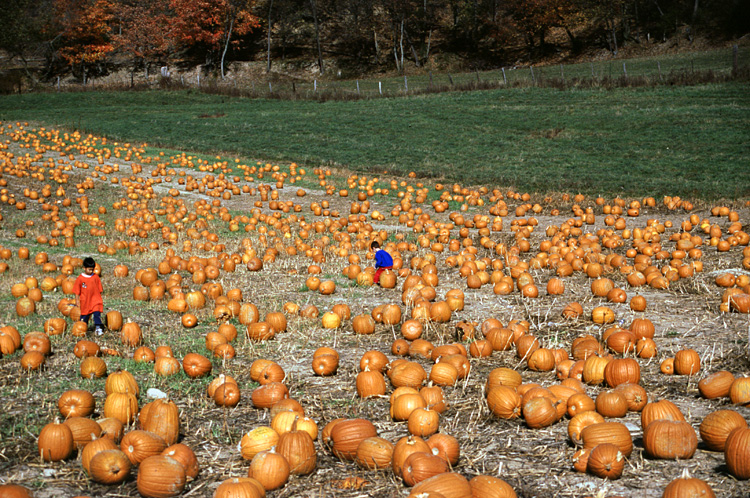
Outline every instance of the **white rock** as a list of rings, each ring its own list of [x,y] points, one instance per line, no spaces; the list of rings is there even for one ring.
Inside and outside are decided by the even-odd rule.
[[[149,398],[156,399],[163,399],[168,397],[168,395],[162,391],[158,389],[154,388],[149,388],[146,393]]]

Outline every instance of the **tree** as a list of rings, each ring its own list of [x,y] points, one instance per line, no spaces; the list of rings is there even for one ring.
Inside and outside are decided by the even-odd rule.
[[[174,12],[174,33],[175,39],[179,44],[188,49],[195,48],[205,51],[206,65],[211,67],[216,59],[220,59],[220,74],[224,77],[224,61],[229,47],[238,45],[238,40],[232,39],[233,35],[244,35],[249,33],[255,28],[259,26],[258,19],[251,12],[253,0],[170,0],[170,6]]]
[[[167,9],[163,8],[163,3],[157,0],[120,0],[114,9],[114,15],[118,22],[118,32],[112,36],[114,46],[120,51],[131,56],[133,60],[131,75],[131,82],[137,66],[142,63],[147,76],[149,62],[165,59],[173,49],[172,28],[174,21],[174,15]]]
[[[41,52],[47,38],[44,27],[50,22],[52,0],[9,0],[0,11],[0,50],[4,50],[8,55],[10,60],[18,59],[22,61],[25,72],[31,77],[28,65],[28,55]]]
[[[79,68],[82,73],[82,77],[85,85],[87,74],[93,69],[100,69],[100,65],[114,49],[110,39],[111,30],[110,23],[113,19],[112,6],[107,0],[55,0],[55,11],[60,27],[60,34],[62,41],[62,47],[58,50],[64,60],[75,70]]]
[[[548,30],[553,27],[567,27],[567,18],[577,12],[576,0],[511,0],[508,4],[508,9],[520,31],[525,34],[529,45],[533,48],[536,38],[538,38],[540,47],[544,48],[546,44],[545,37]],[[572,38],[570,29],[567,34]]]

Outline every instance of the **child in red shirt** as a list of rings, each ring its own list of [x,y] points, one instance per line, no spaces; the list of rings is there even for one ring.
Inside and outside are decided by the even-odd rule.
[[[73,291],[76,297],[76,304],[80,309],[80,321],[88,323],[90,315],[93,315],[96,335],[103,335],[103,330],[101,316],[103,309],[103,302],[102,295],[103,289],[99,275],[94,273],[96,264],[93,258],[88,257],[83,260],[83,273],[77,277],[74,283]]]

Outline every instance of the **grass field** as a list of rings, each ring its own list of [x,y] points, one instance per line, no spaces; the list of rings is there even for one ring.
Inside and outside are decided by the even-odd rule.
[[[285,101],[233,98],[185,91],[58,93],[3,96],[0,100],[0,119],[30,121],[106,136],[110,139],[197,152],[229,154],[248,159],[297,162],[309,166],[328,164],[366,172],[403,174],[414,170],[418,175],[469,184],[482,184],[533,192],[563,191],[613,195],[675,195],[709,199],[743,197],[750,191],[750,140],[750,86],[735,83],[698,86],[603,90],[506,89],[344,102]]]

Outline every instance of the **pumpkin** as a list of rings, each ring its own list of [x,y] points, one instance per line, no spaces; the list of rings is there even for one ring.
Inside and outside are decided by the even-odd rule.
[[[374,333],[375,327],[375,321],[370,314],[363,314],[355,316],[352,320],[352,326],[355,333],[363,335],[368,335]]]
[[[401,475],[404,481],[407,486],[412,486],[426,479],[449,471],[448,463],[443,459],[431,453],[423,452],[415,452],[408,456],[403,465]]]
[[[644,431],[649,424],[656,420],[686,421],[680,409],[675,404],[668,400],[662,400],[646,404],[641,413],[641,424]]]
[[[739,427],[731,431],[726,439],[724,448],[725,460],[730,473],[738,479],[743,480],[750,479],[750,428],[746,427]]]
[[[684,421],[660,420],[655,420],[645,426],[643,432],[643,444],[647,455],[653,458],[662,459],[687,459],[692,457],[697,448],[697,436],[691,425]]]
[[[116,449],[105,449],[94,454],[88,464],[88,470],[89,474],[94,481],[107,485],[118,484],[126,480],[130,473],[132,465],[126,454],[120,450]]]
[[[595,401],[586,394],[584,393],[575,393],[569,397],[566,403],[567,412],[569,416],[574,417],[578,414],[588,411],[595,411],[596,409]]]
[[[715,451],[724,451],[726,440],[729,435],[734,429],[747,427],[747,423],[742,415],[735,411],[731,410],[718,410],[708,414],[703,420],[699,427],[699,432],[702,439],[708,448]]]
[[[386,394],[386,385],[384,376],[378,371],[370,371],[368,366],[366,366],[364,371],[360,372],[356,378],[356,387],[358,395],[363,398],[379,396]]]
[[[700,357],[697,352],[691,349],[684,350],[681,350],[676,353],[674,359],[674,370],[677,375],[693,375],[699,372],[701,364]]]
[[[64,333],[67,327],[67,323],[64,318],[56,318],[50,318],[44,322],[44,332],[49,335],[59,335]]]
[[[617,422],[605,422],[592,424],[584,428],[581,432],[581,438],[584,447],[591,450],[600,444],[607,443],[611,443],[617,446],[625,457],[629,457],[632,452],[633,444],[632,438],[628,429],[624,424]]]
[[[80,372],[82,377],[88,379],[101,378],[105,376],[107,372],[107,365],[101,358],[90,356],[84,357],[80,365]]]
[[[427,374],[424,369],[420,364],[413,362],[406,362],[394,366],[390,369],[388,374],[394,387],[401,387],[403,386],[416,388],[421,387],[423,383],[427,378]]]
[[[138,323],[133,322],[129,322],[121,326],[120,335],[122,344],[129,346],[137,346],[141,343],[143,338],[141,329]]]
[[[517,371],[506,367],[499,367],[494,369],[489,373],[487,381],[485,385],[485,389],[488,393],[493,387],[501,385],[507,386],[513,388],[520,386],[522,382],[522,377]]]
[[[83,469],[90,473],[90,469],[89,465],[91,460],[98,452],[106,450],[119,450],[119,447],[111,438],[101,437],[97,439],[91,440],[86,444],[81,452],[81,462]]]
[[[187,353],[183,359],[182,364],[182,368],[187,375],[192,378],[198,378],[210,374],[212,368],[212,364],[210,360],[204,356],[197,353]]]
[[[521,398],[513,388],[501,385],[496,385],[490,389],[487,395],[487,403],[490,410],[495,415],[501,418],[507,419],[511,419],[519,417],[521,413]]]
[[[547,397],[535,397],[522,405],[522,414],[527,426],[533,429],[546,427],[555,423],[558,419],[558,413],[552,400]]]
[[[313,358],[312,365],[312,370],[316,375],[327,376],[334,375],[338,368],[338,355],[327,354],[323,354]]]
[[[596,411],[606,418],[617,418],[624,417],[628,411],[628,403],[626,397],[621,392],[615,391],[603,391],[598,394],[595,401]]]
[[[181,369],[180,361],[171,356],[157,356],[154,363],[154,371],[157,375],[165,377],[178,374]]]
[[[213,498],[263,498],[264,494],[263,485],[253,478],[248,477],[244,478],[231,478],[226,480],[219,485],[214,492]]]
[[[703,480],[691,477],[686,468],[680,477],[670,482],[663,491],[662,498],[717,498],[710,486]]]
[[[290,397],[289,396],[288,388],[283,384],[279,382],[272,382],[256,388],[252,393],[251,397],[254,408],[271,408],[274,404],[282,399]]]
[[[153,433],[163,438],[167,445],[171,445],[176,443],[179,437],[180,424],[179,411],[176,405],[173,401],[166,399],[158,399],[146,404],[141,408],[139,416],[139,422],[142,429]]]
[[[609,387],[616,387],[621,384],[629,383],[638,384],[640,380],[640,367],[637,361],[631,358],[623,358],[619,359],[615,359],[606,364],[604,371],[604,379]]]
[[[125,434],[122,439],[120,445],[120,449],[126,454],[133,465],[137,465],[143,462],[147,458],[159,454],[168,446],[161,436],[144,430],[134,430]]]
[[[240,441],[240,452],[243,458],[247,460],[251,460],[260,452],[268,450],[277,445],[279,438],[279,434],[270,427],[262,426],[254,429],[243,435]]]
[[[114,393],[129,393],[138,397],[140,393],[138,383],[132,374],[126,370],[118,370],[112,373],[107,377],[105,385],[105,393],[108,395]]]
[[[161,454],[161,455],[170,457],[178,461],[182,465],[185,470],[187,478],[194,479],[199,472],[200,468],[197,458],[193,450],[184,444],[180,443],[176,443],[166,448]]]
[[[75,446],[79,449],[82,449],[86,444],[99,437],[101,433],[101,426],[94,420],[84,417],[70,417],[64,421],[64,424],[70,428],[74,441]]]
[[[628,410],[640,412],[644,408],[648,401],[648,396],[646,390],[641,386],[637,384],[626,383],[618,385],[614,390],[620,392],[625,396],[628,406]]]
[[[591,315],[593,322],[597,324],[606,324],[614,322],[615,318],[615,313],[611,308],[604,306],[598,306],[593,309]]]
[[[381,437],[373,436],[361,441],[357,448],[355,456],[355,460],[358,465],[364,469],[373,470],[384,469],[391,466],[394,449],[393,443]]]
[[[567,431],[570,438],[576,444],[582,444],[581,435],[582,430],[590,425],[605,422],[604,417],[595,411],[590,410],[580,412],[573,416],[573,417],[568,424]]]
[[[389,363],[389,360],[385,354],[376,350],[371,350],[364,353],[360,361],[360,370],[363,371],[367,369],[374,372],[376,371],[382,373]]]
[[[95,342],[87,340],[81,340],[76,343],[73,351],[74,355],[78,358],[83,358],[87,356],[95,356],[99,355],[100,351],[100,347]],[[82,322],[75,322],[78,323],[84,323]]]
[[[122,424],[127,425],[133,422],[138,412],[138,402],[134,394],[128,393],[113,393],[107,395],[103,410],[103,415],[108,418],[114,418],[120,421]]]
[[[110,330],[117,331],[121,329],[123,324],[123,318],[121,312],[116,310],[111,310],[105,315],[107,328]]]
[[[63,417],[86,417],[92,414],[95,408],[95,400],[93,396],[90,392],[83,390],[68,390],[61,395],[58,400],[58,408]]]
[[[472,478],[469,482],[472,494],[472,498],[516,498],[517,494],[510,484],[500,478],[484,475],[479,475]]]
[[[237,405],[241,398],[241,391],[236,383],[227,381],[222,383],[215,389],[212,397],[216,405],[222,407],[233,407]]]
[[[409,416],[407,420],[407,426],[410,433],[422,437],[427,437],[437,432],[439,425],[439,414],[438,412],[427,407],[423,408],[416,408]]]
[[[291,473],[297,475],[307,475],[315,470],[317,462],[317,456],[312,438],[307,432],[297,430],[294,426],[292,430],[281,435],[276,446],[276,451],[288,461]]]
[[[343,460],[353,460],[356,456],[357,448],[362,441],[367,438],[377,436],[377,432],[374,425],[369,420],[363,419],[351,419],[338,422],[331,430],[329,446],[334,455]]]
[[[120,441],[124,432],[124,424],[120,421],[112,417],[98,420],[99,425],[101,426],[102,430],[101,434],[102,438],[107,438],[112,439],[115,443],[119,444]]]
[[[442,388],[439,386],[435,386],[430,383],[428,385],[420,389],[419,394],[423,397],[428,407],[440,413],[444,412],[447,408]]]
[[[271,450],[261,452],[255,455],[252,460],[248,472],[248,476],[258,480],[266,491],[270,491],[282,487],[288,480],[290,473],[290,466],[286,459],[272,448]]]
[[[72,431],[68,426],[56,422],[45,425],[40,432],[38,439],[38,451],[41,457],[45,461],[58,461],[63,460],[72,455],[75,449],[74,438]]]
[[[722,397],[728,397],[730,392],[731,386],[735,379],[734,375],[730,371],[722,370],[709,375],[698,383],[698,388],[702,396],[707,399],[714,399]]]
[[[166,498],[179,495],[182,493],[186,483],[186,475],[185,470],[181,464],[176,460],[167,456],[159,455],[155,455],[149,457],[142,461],[139,467],[137,479],[137,488],[139,493],[146,498]]]
[[[134,352],[133,356],[133,360],[138,363],[145,362],[155,362],[155,354],[153,350],[146,346],[139,346]]]
[[[437,494],[441,495],[445,498],[466,498],[472,496],[472,490],[468,480],[460,474],[453,472],[446,472],[426,479],[412,488],[411,495],[416,496],[423,494]]]
[[[738,404],[744,406],[750,406],[750,377],[739,377],[734,380],[730,387],[729,395],[730,401],[734,404]]]
[[[624,469],[625,461],[624,456],[616,445],[609,443],[603,443],[593,448],[589,454],[587,464],[587,472],[588,472],[598,477],[612,480],[621,477]]]

